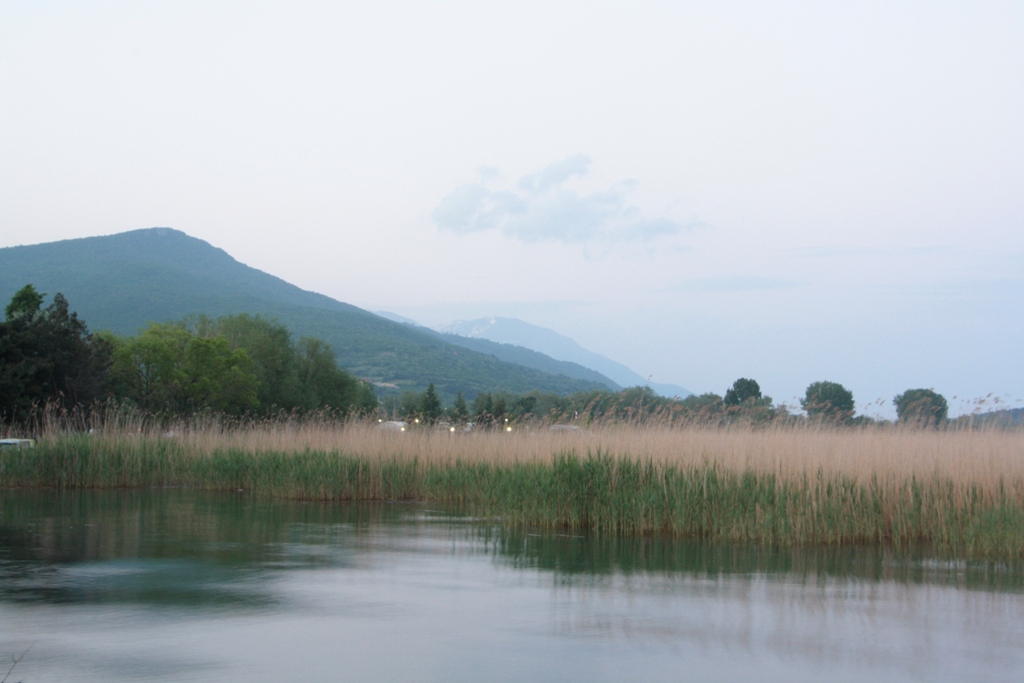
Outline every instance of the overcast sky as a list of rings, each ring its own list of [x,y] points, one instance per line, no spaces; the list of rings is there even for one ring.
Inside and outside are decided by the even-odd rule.
[[[244,263],[368,310],[390,310],[429,325],[489,315],[513,316],[551,328],[656,380],[721,394],[738,376],[753,377],[777,401],[793,402],[813,380],[841,381],[870,415],[889,411],[872,405],[908,388],[931,387],[946,395],[956,413],[990,393],[1019,408],[1024,391],[1024,3],[1014,2],[485,2],[62,2],[0,1],[0,247],[170,225],[224,249]]]

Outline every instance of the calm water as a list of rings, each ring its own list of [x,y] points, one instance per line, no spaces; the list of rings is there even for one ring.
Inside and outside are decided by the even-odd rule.
[[[25,654],[9,681],[628,681],[1024,681],[1024,571],[1009,566],[959,564],[865,550],[795,552],[650,539],[609,539],[501,531],[491,525],[414,505],[318,505],[262,501],[243,495],[212,495],[183,491],[56,493],[0,491],[0,679],[15,655]]]

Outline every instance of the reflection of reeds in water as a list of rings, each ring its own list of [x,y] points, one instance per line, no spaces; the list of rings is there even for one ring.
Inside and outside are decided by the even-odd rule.
[[[581,432],[555,431],[539,426],[506,432],[454,433],[423,428],[402,433],[382,431],[375,423],[316,420],[284,420],[229,426],[210,420],[167,432],[150,428],[138,417],[116,415],[94,425],[94,435],[67,432],[66,425],[52,423],[35,449],[0,454],[0,484],[7,486],[115,487],[175,485],[224,490],[238,489],[281,497],[326,500],[411,499],[456,504],[516,526],[542,526],[636,534],[651,533],[780,544],[927,543],[960,556],[1024,556],[1024,432],[988,430],[830,429],[821,427],[715,428],[607,424]]]

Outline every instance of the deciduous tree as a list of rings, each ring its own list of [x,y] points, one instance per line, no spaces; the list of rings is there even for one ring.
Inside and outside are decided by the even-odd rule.
[[[755,380],[746,378],[738,378],[725,394],[723,401],[726,406],[738,406],[750,399],[760,399],[762,395],[759,385]]]
[[[853,394],[839,383],[827,381],[818,381],[808,386],[804,397],[800,402],[803,409],[813,418],[838,422],[847,421],[853,416],[855,410]]]
[[[896,408],[899,423],[925,427],[933,427],[945,422],[948,414],[948,405],[945,398],[931,389],[910,389],[894,397],[893,403]]]
[[[256,408],[258,381],[252,369],[252,361],[243,349],[232,349],[224,337],[200,337],[192,334],[181,325],[155,324],[150,324],[140,335],[119,341],[114,351],[113,375],[117,392],[149,412],[187,415],[202,410],[212,410],[232,414],[239,414]]]

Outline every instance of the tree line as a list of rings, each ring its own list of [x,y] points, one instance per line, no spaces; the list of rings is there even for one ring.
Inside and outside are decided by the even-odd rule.
[[[490,392],[478,394],[468,403],[460,392],[450,407],[444,409],[431,384],[425,392],[407,392],[381,407],[390,419],[417,419],[429,424],[444,421],[459,423],[473,422],[485,426],[534,420],[557,422],[645,421],[696,423],[708,425],[790,423],[805,421],[834,425],[864,425],[876,422],[872,417],[856,416],[853,393],[838,382],[818,381],[809,385],[799,403],[806,416],[792,413],[787,406],[774,404],[772,397],[763,395],[757,380],[740,377],[721,395],[713,393],[689,396],[684,399],[661,397],[648,387],[638,386],[619,391],[588,391],[565,396],[540,392],[513,395],[506,392]],[[910,389],[893,398],[899,423],[928,427],[939,426],[948,420],[948,405],[944,397],[930,389]]]
[[[43,307],[44,296],[28,284],[14,295],[0,324],[0,422],[25,422],[46,403],[69,411],[113,399],[155,414],[186,416],[203,411],[232,415],[329,410],[343,414],[377,409],[377,399],[372,387],[338,367],[331,347],[323,341],[309,336],[294,340],[285,326],[266,318],[244,314],[215,318],[199,316],[176,323],[151,323],[134,337],[90,332],[62,294],[56,294],[49,306]]]
[[[793,415],[785,405],[776,405],[753,378],[739,378],[722,395],[709,393],[678,399],[661,397],[648,387],[634,387],[617,392],[596,390],[567,395],[535,391],[517,395],[501,392],[481,392],[467,401],[461,393],[445,408],[432,383],[424,392],[406,392],[380,404],[372,387],[338,367],[331,346],[311,336],[295,340],[284,325],[257,315],[239,314],[215,318],[197,316],[175,323],[151,323],[133,337],[91,332],[59,292],[45,308],[44,295],[28,284],[12,297],[0,326],[0,422],[24,423],[42,406],[50,403],[68,411],[113,399],[155,415],[186,416],[205,411],[227,415],[299,413],[327,410],[343,415],[380,410],[389,418],[495,425],[523,420],[576,421],[685,421],[709,424],[790,422],[803,419],[844,425],[867,424],[873,419],[855,414],[853,393],[837,382],[819,381],[808,386],[800,404],[807,417]],[[892,399],[900,422],[934,427],[948,421],[947,399],[930,389],[910,389]]]

